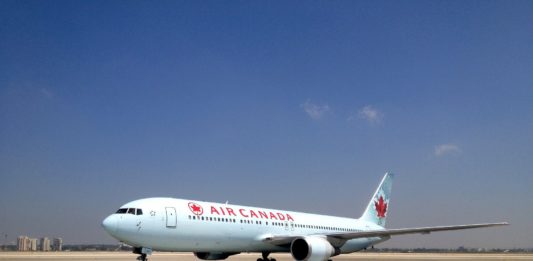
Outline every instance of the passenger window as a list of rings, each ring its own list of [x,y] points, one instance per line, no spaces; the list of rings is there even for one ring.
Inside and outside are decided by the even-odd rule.
[[[135,214],[135,208],[129,208],[127,213],[130,214],[136,215]]]
[[[142,215],[143,214],[142,209],[137,209],[136,215]]]

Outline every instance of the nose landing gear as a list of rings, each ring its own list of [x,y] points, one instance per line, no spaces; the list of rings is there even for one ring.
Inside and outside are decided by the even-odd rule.
[[[146,261],[148,260],[147,256],[152,254],[152,249],[143,247],[136,247],[133,249],[133,253],[138,254],[140,255],[137,258],[137,260],[142,261]]]
[[[269,252],[262,252],[262,258],[258,258],[257,261],[276,261],[276,259],[274,258],[269,259],[268,256],[271,253]]]

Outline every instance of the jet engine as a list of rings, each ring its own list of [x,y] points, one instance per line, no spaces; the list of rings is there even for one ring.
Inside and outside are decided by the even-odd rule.
[[[217,252],[218,253],[210,252],[195,252],[194,255],[198,258],[204,260],[223,260],[227,258],[231,255],[234,255],[239,253],[235,253]]]
[[[323,261],[327,260],[331,257],[340,254],[340,249],[334,247],[323,237],[313,236],[304,237],[295,239],[291,242],[290,250],[292,255],[295,260],[306,261]]]

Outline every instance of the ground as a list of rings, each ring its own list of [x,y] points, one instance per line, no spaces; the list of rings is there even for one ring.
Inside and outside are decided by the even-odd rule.
[[[533,260],[533,254],[443,254],[439,253],[433,254],[376,253],[353,253],[355,254],[341,255],[333,258],[333,260],[343,261],[352,260],[362,261],[399,260],[489,260]],[[63,252],[57,253],[51,252],[47,253],[37,252],[0,252],[0,260],[32,261],[37,260],[41,261],[48,260],[102,260],[125,261],[136,261],[136,255],[125,252]],[[148,259],[151,261],[194,261],[199,260],[191,253],[155,253]],[[261,255],[257,254],[240,254],[226,259],[229,261],[254,261]],[[275,258],[279,261],[291,261],[293,260],[290,254],[274,254],[270,256]]]

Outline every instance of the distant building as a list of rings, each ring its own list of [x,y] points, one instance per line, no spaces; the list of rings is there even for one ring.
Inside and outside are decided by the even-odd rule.
[[[56,251],[62,251],[62,246],[63,242],[62,238],[54,238],[53,241],[53,250]]]
[[[19,236],[17,239],[17,250],[20,251],[37,251],[37,239],[33,238],[30,238],[26,236]]]
[[[19,236],[17,239],[17,250],[20,251],[28,251],[29,249],[29,238],[26,236]]]
[[[41,237],[40,244],[40,250],[43,251],[51,251],[51,248],[50,241],[47,237],[43,237],[42,239]]]
[[[55,251],[62,251],[62,246],[63,242],[62,238],[54,238],[52,242],[48,237],[44,237],[39,240],[35,238],[30,238],[27,236],[19,236],[17,239],[17,244],[16,249],[19,251],[38,251],[36,250],[45,251],[51,251],[52,249]]]
[[[29,247],[30,249],[28,250],[33,251],[37,251],[37,239],[35,238],[29,238],[29,243],[30,241]]]

